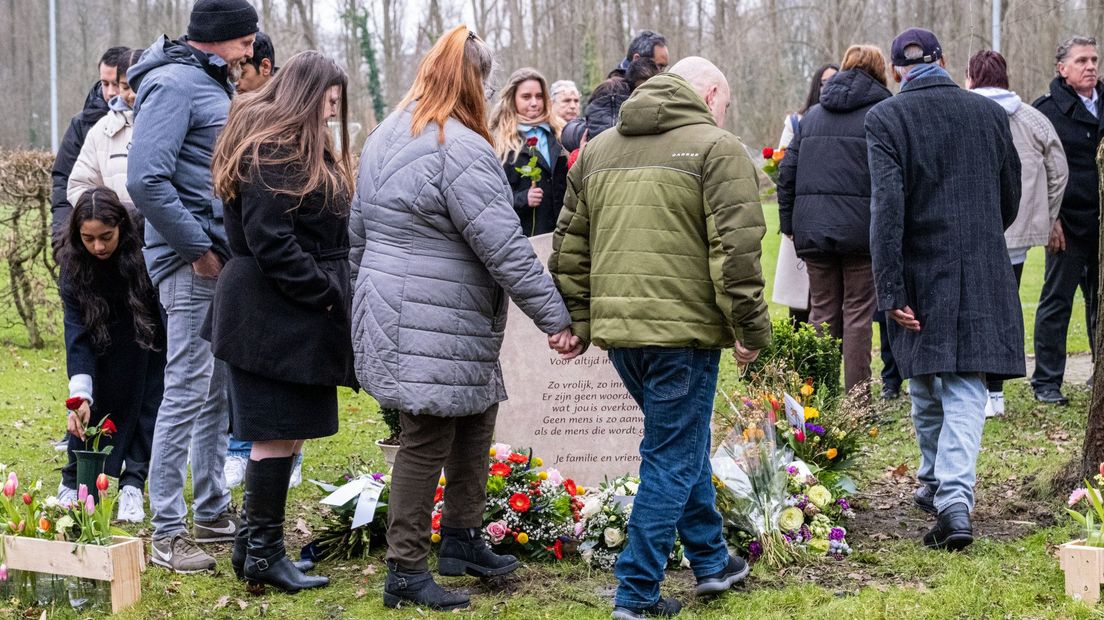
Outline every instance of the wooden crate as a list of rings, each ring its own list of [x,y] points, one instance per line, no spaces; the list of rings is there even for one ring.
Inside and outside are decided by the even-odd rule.
[[[126,537],[114,537],[112,545],[104,546],[10,536],[3,536],[4,558],[9,569],[76,577],[110,582],[112,614],[139,602],[141,595],[140,573],[145,570],[144,547],[141,539]]]
[[[1065,574],[1065,592],[1072,598],[1083,601],[1090,605],[1095,605],[1100,599],[1100,586],[1104,581],[1104,547],[1085,546],[1083,540],[1077,540],[1059,546],[1058,550],[1060,565]]]

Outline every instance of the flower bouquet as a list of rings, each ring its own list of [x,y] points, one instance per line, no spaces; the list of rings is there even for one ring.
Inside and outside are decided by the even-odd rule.
[[[362,469],[345,474],[331,484],[315,480],[310,481],[329,494],[323,501],[327,507],[322,525],[315,530],[316,537],[303,549],[303,556],[317,561],[336,560],[353,560],[367,558],[373,549],[386,542],[387,516],[390,476],[377,472],[371,472]]]
[[[589,567],[604,570],[612,570],[620,553],[625,547],[628,536],[628,522],[631,515],[633,503],[640,481],[636,476],[622,476],[606,482],[584,498],[581,513],[585,524],[581,530],[580,555]],[[683,559],[681,544],[677,541],[669,558],[668,568],[681,566]]]
[[[779,165],[784,156],[786,149],[784,148],[775,149],[771,147],[765,147],[762,151],[762,156],[765,161],[761,169],[776,186],[779,181]]]
[[[1069,496],[1067,512],[1082,528],[1084,532],[1084,545],[1092,547],[1104,547],[1104,534],[1101,529],[1104,524],[1104,499],[1101,494],[1100,488],[1104,485],[1104,463],[1100,463],[1100,473],[1094,475],[1095,487],[1087,480],[1083,481],[1085,486],[1074,490]],[[1074,509],[1079,506],[1085,506],[1084,514]]]
[[[796,460],[787,467],[788,482],[787,489],[789,496],[779,517],[779,526],[785,540],[792,545],[802,546],[811,551],[838,559],[850,554],[851,550],[846,541],[846,529],[838,524],[845,518],[852,518],[854,513],[847,499],[843,497],[834,497],[829,488],[821,483],[805,463]]]

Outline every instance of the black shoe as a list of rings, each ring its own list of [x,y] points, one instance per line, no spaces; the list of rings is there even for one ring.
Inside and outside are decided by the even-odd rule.
[[[973,542],[973,534],[969,511],[966,505],[962,503],[954,503],[940,513],[936,524],[924,537],[923,542],[928,548],[956,551],[962,550]]]
[[[248,535],[248,524],[246,512],[243,508],[239,515],[240,521],[240,526],[235,538],[231,558],[231,562],[234,573],[239,581],[245,579],[244,570],[244,566],[247,553]],[[314,569],[316,565],[314,561],[304,559],[299,561],[293,561],[293,565],[302,572],[306,573]]]
[[[1044,387],[1034,391],[1034,396],[1036,400],[1043,403],[1064,406],[1068,405],[1069,401],[1061,392],[1058,388],[1050,387]]]
[[[498,555],[492,551],[477,529],[441,527],[441,545],[438,556],[438,573],[443,576],[460,576],[466,574],[479,577],[488,577],[504,575],[519,568],[519,562],[514,555]]]
[[[470,604],[470,598],[462,594],[447,591],[434,581],[432,575],[427,571],[411,572],[401,571],[394,563],[388,563],[389,571],[384,584],[384,605],[389,608],[398,608],[404,604],[409,604],[442,611],[467,608]]]
[[[922,485],[915,490],[913,497],[913,502],[916,507],[932,516],[938,516],[938,512],[934,504],[934,494],[927,485]]]
[[[612,620],[638,620],[651,617],[672,617],[677,615],[680,611],[682,607],[678,600],[671,598],[661,598],[658,602],[647,608],[634,608],[619,606],[616,605],[611,615]]]
[[[288,485],[293,463],[293,456],[252,461],[248,465],[245,478],[245,507],[249,522],[249,533],[243,572],[250,590],[256,592],[263,591],[265,585],[271,585],[287,593],[295,593],[301,590],[326,586],[330,582],[327,577],[308,576],[299,571],[286,555],[284,544],[284,522]]]
[[[722,593],[741,581],[749,574],[750,568],[746,561],[742,558],[730,555],[726,567],[719,572],[698,578],[695,593],[699,596],[712,595]]]
[[[881,396],[882,400],[890,401],[900,398],[900,386],[888,385],[883,385]]]

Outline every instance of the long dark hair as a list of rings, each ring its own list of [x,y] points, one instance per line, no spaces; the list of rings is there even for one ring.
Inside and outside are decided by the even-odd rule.
[[[821,81],[824,73],[830,69],[839,72],[839,66],[833,63],[828,63],[820,67],[813,73],[806,99],[802,107],[797,113],[803,116],[810,108],[819,103],[822,86]]]
[[[103,275],[120,277],[126,284],[125,302],[132,316],[135,340],[140,347],[147,350],[158,350],[158,318],[154,316],[156,296],[145,266],[142,251],[142,240],[130,215],[113,190],[105,187],[97,187],[83,193],[70,214],[67,234],[60,255],[64,284],[75,298],[80,309],[81,321],[90,334],[94,346],[102,352],[111,344],[108,328],[110,311],[109,303],[103,294]],[[108,260],[97,259],[88,252],[81,237],[81,227],[86,221],[97,220],[110,227],[118,227],[118,247]]]

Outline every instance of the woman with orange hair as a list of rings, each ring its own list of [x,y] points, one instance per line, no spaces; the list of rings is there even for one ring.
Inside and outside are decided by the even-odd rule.
[[[560,142],[563,120],[551,113],[551,101],[546,79],[534,69],[522,68],[512,73],[491,114],[490,127],[496,152],[503,166],[513,194],[513,206],[520,219],[526,236],[534,236],[554,231],[566,192],[567,154]],[[541,175],[539,180],[520,172],[532,162]]]
[[[388,574],[384,587],[384,603],[389,607],[411,604],[442,610],[467,607],[469,597],[443,590],[428,572],[429,526],[441,468],[446,476],[438,567],[440,575],[496,576],[511,572],[520,565],[514,556],[494,554],[483,538],[482,523],[486,499],[487,461],[499,403],[506,398],[499,362],[509,297],[549,336],[549,346],[571,358],[582,350],[563,301],[523,233],[485,119],[486,85],[494,61],[489,48],[463,25],[443,35],[422,60],[414,83],[399,107],[369,136],[364,147],[350,222],[351,260],[354,294],[352,316],[357,378],[382,407],[400,410],[400,446],[393,469],[388,511]]]

